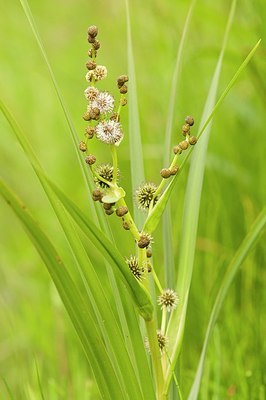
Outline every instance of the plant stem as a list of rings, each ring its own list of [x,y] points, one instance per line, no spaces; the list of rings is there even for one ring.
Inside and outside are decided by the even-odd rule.
[[[113,178],[112,183],[116,185],[117,179],[118,166],[117,153],[115,145],[112,144],[111,147],[112,158],[113,164]]]

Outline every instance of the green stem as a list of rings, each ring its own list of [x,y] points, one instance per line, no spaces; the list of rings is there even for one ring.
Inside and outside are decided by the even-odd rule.
[[[137,242],[140,238],[140,234],[136,225],[129,211],[128,212],[128,213],[124,215],[124,217],[123,218],[126,223],[127,221],[129,228],[130,226],[130,231],[135,240],[137,240]],[[128,208],[126,202],[124,198],[122,198],[117,202],[117,206],[124,206]]]
[[[151,355],[153,370],[156,386],[156,399],[159,400],[166,400],[166,396],[163,393],[164,384],[164,380],[161,361],[161,355],[158,344],[156,329],[156,324],[154,319],[150,321],[145,321],[146,329],[148,337],[150,353]]]
[[[114,185],[116,185],[118,172],[118,168],[117,151],[115,145],[109,145],[111,146],[111,150],[113,166],[113,177],[112,181]]]

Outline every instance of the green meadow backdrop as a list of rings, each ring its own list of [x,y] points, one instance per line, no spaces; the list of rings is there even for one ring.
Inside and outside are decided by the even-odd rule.
[[[185,400],[194,377],[213,301],[226,268],[236,250],[265,203],[266,46],[266,3],[262,0],[238,0],[224,58],[217,95],[222,92],[239,66],[260,38],[262,42],[251,61],[242,73],[214,117],[207,158],[199,220],[195,260],[182,353],[179,363],[180,371],[179,381]],[[100,398],[80,343],[42,261],[26,235],[19,221],[5,202],[1,199],[0,212],[0,399],[94,400]],[[19,0],[0,1],[0,78],[1,98],[16,117],[47,173],[85,213],[89,211],[88,193],[84,183],[67,123],[53,86],[50,76]],[[266,395],[266,338],[266,264],[264,235],[243,264],[229,291],[217,322],[207,356],[199,399],[264,399]],[[123,0],[49,0],[45,1],[31,0],[29,4],[57,81],[77,132],[82,141],[85,126],[82,118],[86,105],[84,96],[87,53],[87,26],[94,24],[98,26],[101,45],[98,62],[108,67],[108,78],[101,87],[116,93],[116,77],[127,72],[127,38],[125,5]],[[163,152],[172,80],[178,48],[190,4],[188,0],[129,0],[136,80],[146,179],[156,183],[160,182],[159,172],[166,156]],[[197,131],[221,46],[231,3],[226,0],[198,0],[192,13],[181,61],[181,72],[177,83],[171,146],[180,141],[180,131],[185,115],[194,115],[193,135]],[[5,118],[0,115],[0,168],[2,177],[23,200],[43,228],[67,258],[70,251],[65,244],[59,224],[38,180]],[[174,258],[178,259],[184,196],[188,171],[187,164],[171,197],[173,234],[170,240]],[[123,109],[124,140],[118,150],[122,184],[128,194],[129,206],[133,207],[134,200],[131,192],[129,139],[127,133],[127,110]],[[133,251],[132,240],[120,226],[118,218],[107,217],[120,252],[127,257]],[[154,234],[156,265],[163,264],[162,230],[160,226]],[[108,161],[103,146],[94,141],[95,152],[103,163]],[[92,257],[97,265],[98,253],[92,249]]]

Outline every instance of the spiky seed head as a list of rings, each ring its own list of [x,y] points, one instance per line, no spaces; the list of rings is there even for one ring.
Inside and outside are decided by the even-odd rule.
[[[144,268],[142,268],[139,266],[137,258],[134,256],[130,256],[127,260],[126,258],[126,262],[132,273],[135,277],[136,279],[141,280],[142,277],[144,272]]]
[[[189,144],[187,140],[183,140],[185,141],[181,141],[179,144],[179,146],[182,150],[186,150],[188,148]]]
[[[148,210],[153,199],[155,205],[158,199],[157,195],[154,199],[154,195],[157,189],[157,187],[154,183],[150,182],[148,182],[143,184],[136,190],[136,194],[135,197],[139,208],[143,210]]]
[[[188,133],[189,135],[190,129],[190,125],[188,124],[186,124],[182,126],[182,133],[185,137]]]
[[[98,33],[98,27],[94,25],[93,25],[89,27],[87,33],[88,31],[88,35],[90,35],[92,37],[96,37]]]
[[[93,165],[96,161],[96,157],[92,154],[87,155],[85,158],[85,162],[89,165]]]
[[[159,330],[156,331],[157,337],[157,339],[159,347],[161,353],[165,350],[168,344],[168,340],[166,336]],[[149,341],[147,337],[145,337],[144,340],[144,346],[150,354],[150,348]]]
[[[189,138],[189,142],[191,145],[195,145],[197,142],[197,137],[196,136],[192,136]]]
[[[179,299],[176,292],[174,290],[170,289],[165,289],[160,295],[158,298],[158,303],[161,307],[161,309],[166,308],[168,312],[169,312],[176,308],[178,304],[179,300]]]
[[[83,152],[86,152],[87,148],[87,146],[85,142],[83,141],[82,140],[79,144],[79,150]]]
[[[137,243],[138,247],[143,249],[144,248],[148,247],[152,240],[152,236],[149,234],[144,232],[142,233],[141,233],[140,237]]]
[[[165,335],[159,330],[157,330],[157,337],[159,348],[161,352],[161,353],[166,349],[168,342],[166,335]]]
[[[120,217],[122,217],[126,214],[128,213],[128,208],[125,206],[121,206],[117,208],[116,211],[116,215]]]
[[[94,71],[96,70],[90,70],[86,73],[85,78],[87,81],[87,82],[91,82],[93,80],[94,76]]]
[[[160,172],[161,177],[165,179],[169,178],[172,174],[171,175],[171,170],[166,168],[163,168]]]
[[[95,172],[107,181],[111,182],[113,178],[113,166],[110,165],[112,164],[107,163],[109,164],[100,164],[95,167]],[[101,181],[101,180],[96,177],[94,179],[97,185],[98,185],[102,188],[104,188],[104,189],[109,187],[106,183]]]
[[[190,125],[188,126],[193,126],[194,124],[194,118],[191,116],[187,116],[185,119],[186,124]]]

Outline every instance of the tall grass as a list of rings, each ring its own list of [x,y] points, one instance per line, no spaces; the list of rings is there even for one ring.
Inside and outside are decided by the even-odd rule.
[[[117,156],[124,180],[130,179],[131,185],[125,181],[124,190],[117,186],[106,197],[115,196],[117,206],[135,209],[123,217],[130,226],[130,232],[123,231],[117,219],[105,217],[99,205],[91,200],[93,182],[80,152],[76,151],[80,139],[52,68],[28,2],[21,0],[21,5],[54,88],[71,140],[70,148],[76,158],[75,162],[79,169],[75,180],[89,192],[89,201],[84,189],[78,199],[60,188],[68,179],[64,175],[60,186],[44,167],[26,129],[22,128],[5,100],[1,102],[4,129],[10,132],[21,147],[38,180],[34,179],[30,191],[35,193],[29,199],[16,174],[9,176],[4,171],[1,186],[2,197],[17,216],[44,263],[55,286],[81,345],[82,352],[76,340],[69,342],[58,362],[66,378],[66,384],[54,370],[54,387],[45,379],[52,376],[52,368],[47,372],[35,362],[35,385],[25,367],[26,382],[23,388],[16,388],[12,380],[12,374],[1,368],[3,383],[0,390],[9,398],[20,397],[57,399],[62,398],[149,399],[193,399],[237,393],[248,398],[250,392],[263,393],[262,383],[242,383],[246,379],[240,372],[237,385],[235,379],[225,386],[218,376],[228,373],[218,365],[211,365],[209,374],[203,372],[206,360],[212,364],[216,350],[208,351],[215,325],[234,279],[247,257],[251,257],[252,268],[259,270],[263,256],[258,244],[256,257],[253,249],[265,228],[266,210],[262,207],[256,212],[248,197],[243,200],[245,226],[240,235],[230,217],[227,201],[231,193],[225,191],[225,198],[220,199],[212,192],[211,196],[219,207],[215,215],[222,230],[228,225],[232,231],[231,249],[227,251],[222,243],[214,243],[213,221],[208,218],[206,224],[207,238],[211,242],[210,251],[204,250],[207,262],[209,256],[214,258],[206,266],[221,264],[227,267],[227,272],[212,276],[215,286],[211,286],[213,302],[202,307],[202,319],[197,312],[204,303],[204,292],[210,284],[199,281],[196,292],[190,295],[193,269],[198,279],[197,264],[201,230],[197,230],[205,200],[203,179],[208,161],[208,143],[215,126],[214,116],[218,118],[221,107],[231,95],[230,91],[247,68],[258,49],[260,41],[246,50],[240,63],[235,63],[227,80],[223,79],[223,64],[236,10],[236,1],[232,2],[212,78],[208,75],[209,87],[201,117],[197,115],[194,131],[197,135],[198,143],[184,152],[179,162],[179,155],[169,155],[171,144],[177,142],[175,128],[175,107],[180,108],[181,97],[175,87],[182,88],[182,82],[189,77],[181,69],[186,62],[186,45],[193,28],[193,18],[196,8],[194,0],[187,8],[173,75],[170,101],[166,115],[166,131],[161,140],[163,164],[153,163],[153,170],[148,166],[149,158],[145,159],[148,135],[141,135],[141,126],[146,127],[148,118],[141,124],[140,117],[143,105],[137,96],[138,68],[134,54],[134,45],[132,4],[125,2],[127,37],[129,88],[128,142],[131,167],[127,168],[122,143],[117,154],[113,148],[111,157],[115,166]],[[144,176],[149,180],[157,179],[159,198],[157,202],[151,200],[148,215],[142,214],[130,199],[137,185],[143,184]],[[179,299],[178,305],[169,316],[165,309],[159,310],[157,298],[164,288],[174,289]],[[136,253],[140,270],[145,269],[144,278],[139,281],[133,275],[124,259],[130,253]],[[140,241],[143,233],[154,236],[152,263],[146,257],[146,250],[134,243]],[[48,221],[34,203],[42,189],[47,198],[50,215]],[[174,167],[178,160],[179,172],[168,180],[159,177],[161,167]],[[166,346],[159,348],[156,333],[158,329],[166,336]],[[189,324],[195,318],[200,336],[195,340]],[[48,295],[40,310],[39,320],[45,319],[47,303],[51,301]],[[193,296],[201,297],[196,313],[189,304],[190,298],[195,301]],[[213,342],[217,347],[224,346],[222,331]],[[58,163],[65,154],[55,141]],[[222,146],[231,150],[235,144],[226,138]],[[107,153],[96,143],[95,148],[103,158]],[[66,348],[70,349],[75,361],[68,361]],[[195,350],[186,356],[187,344]],[[239,210],[234,210],[234,219],[240,219]],[[256,287],[257,282],[248,268],[248,273]],[[231,324],[236,312],[231,305]],[[235,178],[240,179],[241,174],[236,167]],[[8,304],[8,299],[3,294],[3,305]],[[151,179],[144,171],[144,166],[151,174]],[[56,301],[52,300],[52,307],[56,309]],[[153,271],[148,275],[146,265]],[[149,352],[144,346],[149,342]],[[174,240],[178,231],[179,241]],[[236,246],[233,235],[238,237]],[[25,185],[28,180],[22,174]],[[159,228],[163,217],[163,229]],[[192,94],[189,103],[194,103]],[[238,326],[232,325],[235,333]],[[208,190],[216,186],[211,183]],[[260,167],[255,164],[255,172]],[[184,175],[189,169],[188,178]],[[175,200],[180,193],[180,200]],[[188,359],[193,356],[193,363]]]

